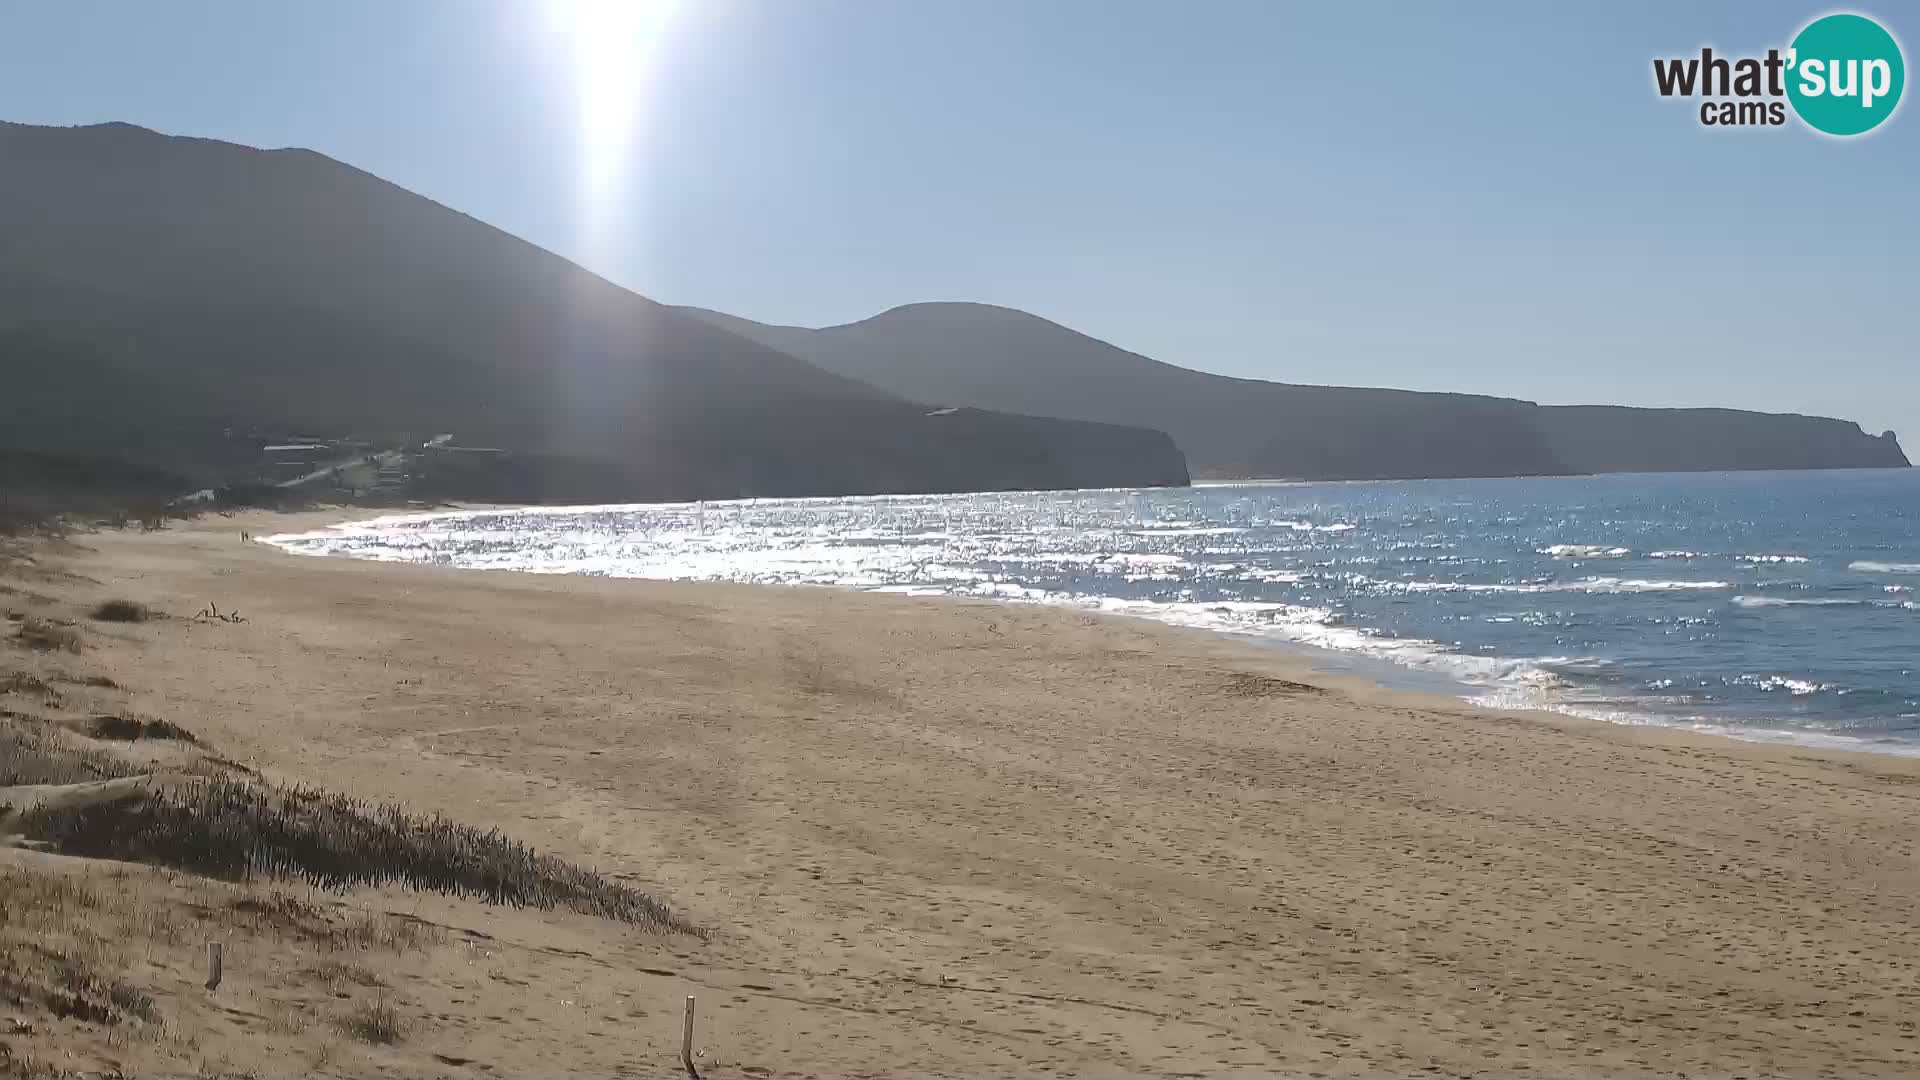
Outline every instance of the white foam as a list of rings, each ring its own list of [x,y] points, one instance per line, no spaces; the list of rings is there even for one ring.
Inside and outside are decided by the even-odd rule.
[[[1757,555],[1740,555],[1735,557],[1740,561],[1751,563],[1807,563],[1811,560],[1806,556],[1787,554],[1759,554]]]
[[[1596,577],[1573,583],[1569,586],[1580,591],[1595,593],[1634,593],[1703,590],[1721,590],[1733,587],[1731,582],[1711,580],[1652,580],[1632,578]]]
[[[1505,710],[1519,709],[1545,711],[1587,719],[1632,726],[1662,727],[1755,743],[1858,752],[1889,754],[1909,757],[1920,756],[1920,743],[1873,739],[1815,731],[1730,725],[1700,717],[1678,715],[1665,717],[1630,708],[1613,707],[1606,703],[1587,702],[1521,692],[1516,694],[1484,695],[1473,700],[1484,707]]]
[[[1891,574],[1920,574],[1920,563],[1899,563],[1863,560],[1851,562],[1847,568],[1857,572]]]
[[[1268,527],[1289,529],[1298,532],[1344,533],[1354,530],[1358,527],[1350,523],[1317,524],[1309,521],[1289,520],[1267,522]]]
[[[1777,597],[1739,595],[1732,598],[1732,603],[1742,608],[1755,609],[1794,607],[1868,607],[1904,610],[1920,610],[1920,603],[1910,600],[1903,601],[1876,599],[1834,598],[1815,598],[1801,599]]]
[[[1606,544],[1549,544],[1544,548],[1534,548],[1534,552],[1544,555],[1552,555],[1557,559],[1621,559],[1633,553],[1625,548],[1612,548]]]
[[[1005,561],[1033,564],[1057,564],[1093,567],[1098,566],[1167,568],[1188,568],[1194,565],[1179,555],[1158,553],[1114,552],[1035,552],[1008,555]]]
[[[1732,680],[1735,684],[1751,686],[1765,692],[1784,690],[1795,696],[1808,696],[1834,687],[1829,684],[1779,675],[1741,675]]]
[[[1865,605],[1868,601],[1856,599],[1830,598],[1818,598],[1802,599],[1762,596],[1735,595],[1731,602],[1737,606],[1750,609],[1793,607],[1845,607]]]
[[[1264,568],[1247,567],[1237,571],[1235,576],[1242,580],[1278,584],[1296,584],[1306,580],[1306,576],[1298,572]]]
[[[1536,549],[1537,553],[1565,559],[1601,559],[1624,558],[1632,554],[1629,548],[1615,546],[1576,544],[1556,544]]]
[[[1351,584],[1374,587],[1387,592],[1421,593],[1438,592],[1536,594],[1570,592],[1582,592],[1594,594],[1617,594],[1726,589],[1734,587],[1730,582],[1711,580],[1664,580],[1595,576],[1569,581],[1482,583],[1421,580],[1383,580],[1359,574],[1347,574],[1342,578]]]

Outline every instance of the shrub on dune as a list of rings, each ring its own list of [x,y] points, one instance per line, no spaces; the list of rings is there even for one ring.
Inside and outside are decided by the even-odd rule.
[[[97,621],[131,623],[142,623],[151,619],[151,613],[146,605],[123,599],[113,599],[104,602],[95,607],[90,616]]]

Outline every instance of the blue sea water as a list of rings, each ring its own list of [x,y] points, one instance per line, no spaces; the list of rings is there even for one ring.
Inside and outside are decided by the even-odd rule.
[[[1316,484],[1242,484],[1176,489],[776,500],[411,515],[271,540],[291,551],[543,572],[818,585],[1075,605],[1292,644],[1390,683],[1446,689],[1492,706],[1547,708],[1614,721],[1668,724],[1758,739],[1920,754],[1920,469]]]

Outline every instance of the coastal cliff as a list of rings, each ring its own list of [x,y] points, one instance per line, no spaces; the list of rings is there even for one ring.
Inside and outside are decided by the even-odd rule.
[[[1906,466],[1908,461],[1892,434],[1874,438],[1849,421],[1722,409],[1651,409],[1610,406],[1540,406],[1528,401],[1474,395],[1292,384],[1235,378],[1183,368],[1125,350],[1025,312],[980,303],[927,303],[899,307],[860,322],[820,329],[768,325],[701,309],[681,309],[817,365],[923,402],[979,407],[1154,427],[1171,433],[1197,476],[1363,479],[1566,474],[1570,473]]]
[[[1873,467],[1907,467],[1910,463],[1892,431],[1872,437],[1853,422],[1822,417],[1707,408],[1659,409],[1606,406],[1551,406],[1540,409],[1543,425],[1555,453],[1584,472],[1707,471]]]

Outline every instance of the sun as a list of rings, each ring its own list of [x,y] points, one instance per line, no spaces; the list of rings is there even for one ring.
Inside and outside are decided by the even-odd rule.
[[[585,194],[592,204],[603,207],[623,183],[645,119],[650,77],[658,49],[676,5],[675,0],[546,0],[546,16],[561,40],[575,92],[581,175]]]

